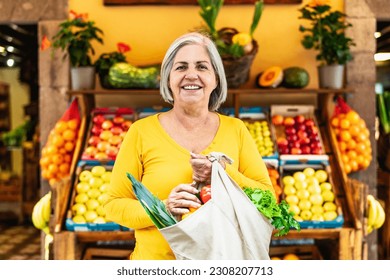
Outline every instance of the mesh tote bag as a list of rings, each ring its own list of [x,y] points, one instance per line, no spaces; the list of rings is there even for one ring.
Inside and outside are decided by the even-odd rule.
[[[217,160],[222,157],[228,158],[220,153],[211,153],[209,158],[212,162],[211,193],[212,198],[205,204],[187,218],[174,225],[160,229],[160,231],[166,239],[175,255],[178,260],[269,260],[269,248],[273,230],[274,228],[268,220],[261,214],[243,191],[227,174]]]

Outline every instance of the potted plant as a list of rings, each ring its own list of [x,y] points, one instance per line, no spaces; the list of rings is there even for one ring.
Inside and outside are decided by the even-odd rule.
[[[78,14],[72,10],[68,19],[59,25],[59,30],[53,37],[51,42],[45,37],[43,38],[42,49],[52,46],[55,49],[61,49],[62,51],[66,51],[64,58],[69,57],[71,66],[71,73],[72,89],[87,89],[94,88],[95,76],[95,68],[93,65],[91,57],[95,52],[91,42],[96,41],[102,44],[103,40],[101,36],[103,35],[103,31],[95,26],[95,22],[88,19],[88,14]]]
[[[301,42],[305,49],[313,49],[319,52],[315,59],[320,62],[318,69],[320,87],[339,88],[343,87],[344,69],[345,64],[353,58],[349,48],[354,45],[353,40],[345,35],[345,30],[353,25],[345,21],[345,14],[339,11],[333,11],[331,7],[322,0],[314,0],[300,9],[299,10],[301,14],[299,18],[310,22],[310,27],[300,25],[299,30],[304,36]]]
[[[249,32],[240,32],[236,29],[231,27],[224,27],[218,30],[216,28],[216,21],[219,11],[223,4],[224,0],[198,0],[201,9],[199,13],[207,25],[204,29],[210,36],[215,43],[222,58],[227,78],[228,86],[232,88],[236,88],[248,81],[250,68],[258,49],[257,41],[253,38],[253,34],[257,27],[262,15],[263,7],[263,0],[257,1],[254,4],[254,12],[251,26],[250,27]]]
[[[130,46],[124,43],[117,43],[117,51],[106,53],[101,54],[94,64],[96,71],[98,74],[100,83],[103,88],[112,88],[108,80],[108,73],[111,66],[118,62],[127,62],[126,58],[125,53],[131,50]]]

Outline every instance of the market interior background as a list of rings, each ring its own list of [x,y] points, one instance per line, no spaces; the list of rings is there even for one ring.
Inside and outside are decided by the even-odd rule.
[[[20,187],[20,193],[15,195],[9,200],[0,199],[0,233],[17,232],[9,227],[32,227],[30,218],[33,205],[41,197],[42,189],[42,183],[39,174],[39,155],[40,147],[46,138],[47,130],[40,133],[39,104],[40,92],[38,75],[43,73],[38,69],[39,61],[39,50],[40,38],[38,32],[39,27],[38,22],[57,18],[47,18],[40,12],[38,18],[21,20],[21,16],[0,14],[0,84],[7,83],[10,89],[10,126],[3,128],[1,122],[4,116],[0,116],[0,133],[9,130],[16,129],[27,124],[27,137],[23,143],[11,149],[1,149],[0,159],[1,176],[12,176]],[[104,21],[105,42],[104,46],[96,46],[97,54],[114,49],[118,40],[124,41],[132,46],[130,61],[136,64],[143,63],[148,64],[160,61],[171,36],[172,38],[188,30],[173,30],[171,21],[164,20],[160,22],[153,20],[157,24],[141,22],[138,27],[131,26],[131,21],[118,27],[117,21],[110,21],[101,14],[105,12],[100,6],[96,9],[89,11],[89,7],[96,7],[91,0],[79,2],[70,0],[68,6],[84,13],[88,13],[91,19],[97,18],[97,26],[102,26]],[[302,57],[315,56],[300,46],[298,37],[292,39],[297,49],[285,50],[283,41],[272,36],[272,32],[278,32],[278,28],[283,29],[282,25],[289,21],[295,24],[297,20],[295,11],[298,6],[289,6],[279,13],[277,18],[269,16],[273,11],[264,14],[259,27],[260,51],[257,60],[257,68],[261,69],[272,63],[272,52],[278,53],[278,59],[292,65],[299,64],[310,69],[314,69],[315,60],[306,59],[302,61]],[[387,18],[382,16],[377,18],[376,31],[382,34],[376,40],[377,51],[390,52],[390,14]],[[201,23],[197,7],[185,6],[180,9],[182,15],[178,16],[179,7],[172,12],[172,18],[180,19],[184,26],[195,26]],[[390,60],[376,63],[376,81],[378,85],[377,90],[390,90]],[[250,23],[230,14],[238,12],[230,7],[223,7],[226,17],[221,17],[219,26],[237,26],[243,29],[248,27]],[[150,7],[137,7],[137,12],[144,13],[148,10],[148,18],[157,18],[160,8],[166,12],[173,7],[165,7],[150,9]],[[161,29],[173,31],[164,37],[161,44],[156,44],[150,36],[143,36],[159,33]],[[32,236],[28,243],[39,244],[39,239],[34,239],[38,233],[33,229],[28,229],[23,232],[31,232]],[[57,7],[51,15],[56,13],[66,16],[67,7],[60,11]],[[112,15],[122,15],[119,7],[112,7]],[[309,86],[313,88],[317,87],[317,81],[314,74]],[[342,1],[331,1],[337,7],[342,7]],[[236,9],[244,10],[252,8],[237,6]],[[62,89],[67,84],[59,84],[59,93]],[[279,7],[270,6],[265,9],[275,10]],[[3,255],[0,249],[0,258],[13,258]],[[378,164],[383,165],[382,160],[378,154]],[[0,247],[2,243],[6,239],[0,235]],[[21,258],[37,258],[35,254]],[[144,45],[153,47],[145,51]],[[262,41],[263,36],[270,39]],[[248,84],[251,88],[253,79]],[[57,111],[58,118],[62,113]],[[279,34],[279,38],[283,38],[283,34]],[[145,17],[144,21],[151,20]]]

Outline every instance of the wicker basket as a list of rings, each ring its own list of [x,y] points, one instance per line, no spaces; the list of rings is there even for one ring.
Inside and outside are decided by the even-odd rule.
[[[236,59],[229,57],[228,58],[224,57],[222,58],[228,85],[229,88],[237,88],[248,81],[250,74],[250,69],[258,50],[258,43],[254,40],[252,41],[253,47],[252,51],[248,54],[240,58]]]

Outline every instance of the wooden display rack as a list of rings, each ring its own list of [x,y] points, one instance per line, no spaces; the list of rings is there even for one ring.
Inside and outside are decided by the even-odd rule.
[[[334,152],[334,140],[330,137],[327,124],[332,111],[333,96],[340,94],[348,94],[354,91],[347,89],[332,90],[328,89],[290,89],[278,88],[276,89],[235,89],[229,90],[229,97],[232,101],[236,116],[238,116],[242,96],[267,96],[271,98],[284,94],[292,96],[306,94],[311,96],[316,95],[318,102],[318,108],[322,108],[321,114],[318,118],[326,153],[329,155],[332,172],[333,181],[338,182],[335,187],[337,196],[342,205],[345,222],[343,228],[329,229],[304,229],[299,232],[293,230],[286,236],[273,239],[301,239],[332,240],[338,243],[337,259],[354,260],[367,259],[367,249],[365,245],[365,211],[367,186],[358,181],[350,179],[343,174],[337,156]],[[65,212],[63,208],[61,212],[53,215],[56,226],[54,233],[53,259],[90,259],[94,254],[104,258],[104,253],[106,258],[125,258],[131,251],[131,247],[127,251],[122,248],[115,251],[96,248],[90,249],[89,245],[95,244],[99,241],[109,242],[120,241],[134,241],[134,231],[84,232],[72,232],[61,229]],[[95,106],[95,95],[119,95],[127,98],[141,96],[146,97],[159,96],[159,90],[90,90],[88,91],[69,91],[69,97],[77,96],[83,113],[84,129],[89,120],[90,112]],[[69,196],[57,198],[58,203],[68,205]]]

